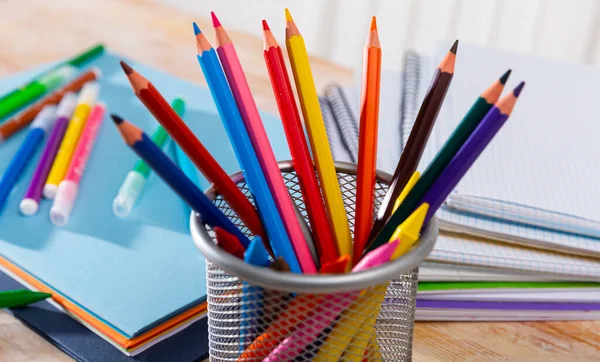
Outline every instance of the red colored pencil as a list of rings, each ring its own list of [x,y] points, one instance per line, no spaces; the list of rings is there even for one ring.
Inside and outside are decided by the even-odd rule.
[[[291,153],[295,170],[297,175],[306,207],[321,265],[327,264],[337,260],[338,254],[334,236],[320,191],[315,169],[311,157],[297,106],[295,101],[291,83],[285,64],[282,51],[270,30],[265,20],[263,20],[264,39],[265,45],[264,56],[269,75]]]
[[[378,122],[381,64],[381,51],[375,17],[373,17],[369,34],[364,52],[364,63],[362,87],[362,96],[360,118],[359,149],[357,167],[356,206],[355,228],[353,254],[353,266],[359,261],[363,253],[373,223],[374,205],[374,191],[376,167]]]
[[[216,244],[223,249],[232,255],[238,258],[243,260],[245,251],[245,249],[238,239],[234,235],[219,227],[214,227],[213,229],[216,235]]]
[[[256,235],[262,236],[263,240],[268,240],[257,212],[255,208],[218,163],[172,108],[169,103],[149,81],[121,60],[121,65],[130,82],[135,93],[140,100],[193,162],[206,177],[209,181],[213,183],[216,189],[228,203],[250,230]]]

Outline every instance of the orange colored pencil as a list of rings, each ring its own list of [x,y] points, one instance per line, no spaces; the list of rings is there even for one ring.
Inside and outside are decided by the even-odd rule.
[[[323,300],[322,296],[310,294],[301,294],[291,301],[287,307],[269,327],[248,346],[244,352],[238,357],[237,361],[261,361],[268,356],[272,349],[273,349],[294,330],[294,328],[304,320],[308,314],[316,308]]]
[[[360,259],[367,241],[373,221],[374,207],[374,191],[376,167],[379,102],[380,94],[381,52],[375,16],[373,17],[368,38],[365,46],[360,118],[359,141],[359,150],[357,168],[356,209],[353,255],[353,266],[357,263]]]

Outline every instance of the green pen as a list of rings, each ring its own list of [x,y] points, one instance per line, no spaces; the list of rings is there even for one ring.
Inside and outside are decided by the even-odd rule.
[[[144,161],[140,159],[136,163],[132,171],[129,172],[119,190],[117,195],[113,201],[113,213],[120,218],[124,218],[128,216],[133,208],[143,189],[146,180],[151,173],[151,169]],[[168,134],[164,128],[159,125],[151,137],[152,141],[160,148],[163,149],[168,139]],[[181,117],[185,111],[185,103],[183,99],[179,97],[174,99],[171,105],[177,114]],[[177,160],[181,162],[181,155],[177,154]]]
[[[30,304],[52,297],[52,294],[48,293],[36,292],[24,289],[22,290],[18,290],[6,291],[0,292],[0,308],[9,308],[24,307]]]
[[[0,119],[1,119],[14,112],[25,105],[40,97],[47,92],[57,87],[76,72],[76,67],[79,67],[104,52],[104,47],[101,43],[87,50],[39,75],[21,87],[13,90],[0,98]]]

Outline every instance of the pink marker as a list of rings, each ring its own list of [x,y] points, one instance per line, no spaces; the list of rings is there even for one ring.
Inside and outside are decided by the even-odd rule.
[[[106,105],[103,103],[98,103],[91,111],[83,131],[77,145],[63,181],[60,182],[53,204],[50,210],[50,218],[53,224],[59,226],[63,226],[67,224],[76,199],[78,194],[80,181],[84,172],[106,110]]]
[[[304,322],[299,325],[295,332],[283,340],[262,362],[288,361],[293,360],[299,353],[306,349],[309,344],[316,339],[323,330],[332,324],[341,313],[350,306],[353,301],[360,295],[360,291],[336,294],[327,297],[307,316]],[[351,271],[356,272],[379,266],[389,261],[401,240],[397,239],[392,242],[387,243],[368,253]]]

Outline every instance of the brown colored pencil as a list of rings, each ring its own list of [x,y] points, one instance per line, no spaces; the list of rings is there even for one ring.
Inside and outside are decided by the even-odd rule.
[[[67,92],[76,92],[80,90],[86,82],[95,80],[101,76],[101,71],[97,68],[92,68],[79,76],[61,88],[40,100],[21,112],[11,118],[0,124],[0,144],[11,136],[31,123],[37,115],[46,105],[57,104]]]
[[[187,155],[190,159],[214,186],[240,218],[253,233],[260,236],[264,240],[268,240],[257,212],[254,207],[229,176],[208,151],[160,93],[148,80],[121,60],[121,65],[136,95],[157,120]]]
[[[432,129],[443,103],[454,73],[456,55],[458,44],[458,40],[456,40],[444,58],[434,72],[433,79],[422,103],[406,145],[395,170],[392,182],[379,210],[378,214],[371,231],[369,239],[372,240],[386,222],[392,212],[395,201],[418,166]]]

